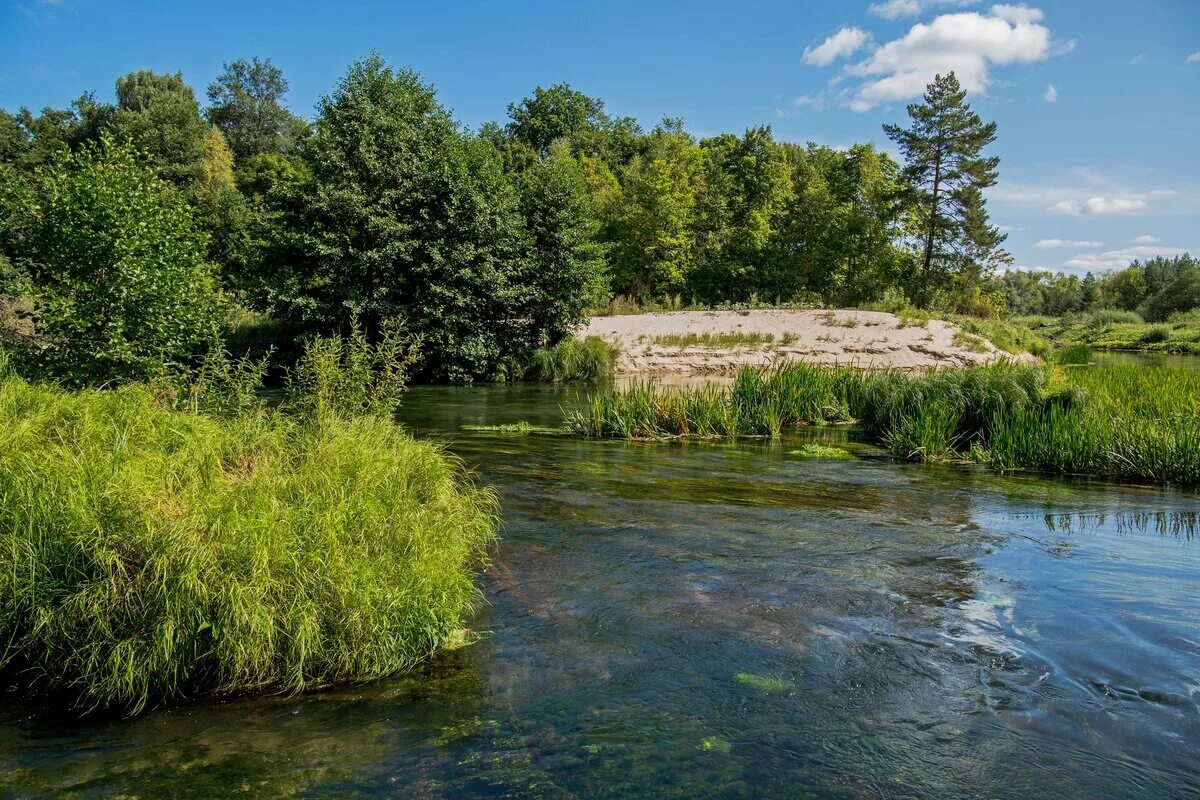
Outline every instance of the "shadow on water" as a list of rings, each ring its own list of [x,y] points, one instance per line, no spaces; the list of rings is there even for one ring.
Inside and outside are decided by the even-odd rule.
[[[9,704],[0,728],[0,794],[35,797],[648,797],[1184,797],[1200,783],[1200,565],[1196,496],[1153,489],[894,463],[844,429],[820,429],[783,441],[628,443],[464,430],[464,426],[527,422],[552,428],[581,391],[543,387],[422,388],[415,390],[401,416],[415,434],[441,438],[503,497],[503,543],[483,581],[487,601],[474,620],[483,640],[403,678],[293,698],[269,697],[200,704],[131,720],[70,722]],[[798,458],[792,451],[813,439],[852,450],[848,462]]]

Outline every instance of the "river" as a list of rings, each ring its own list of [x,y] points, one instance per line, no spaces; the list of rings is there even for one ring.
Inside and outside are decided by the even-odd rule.
[[[202,703],[127,720],[72,720],[32,711],[11,697],[0,714],[0,794],[21,797],[535,797],[1132,798],[1200,796],[1200,497],[1171,490],[892,462],[842,429],[818,429],[774,443],[627,443],[466,431],[463,426],[525,421],[554,427],[581,390],[521,386],[465,388],[419,387],[408,397],[401,418],[418,435],[443,439],[503,500],[503,538],[482,581],[486,601],[473,622],[481,640],[402,678],[295,697],[271,696]],[[811,440],[848,447],[857,457],[848,461],[807,460],[788,453]]]

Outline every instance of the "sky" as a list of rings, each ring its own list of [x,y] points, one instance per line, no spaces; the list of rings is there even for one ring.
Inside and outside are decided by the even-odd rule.
[[[870,141],[898,156],[880,126],[906,120],[906,109],[936,72],[956,71],[976,112],[999,125],[992,153],[1001,158],[999,183],[988,192],[990,215],[1006,232],[1015,267],[1082,273],[1122,267],[1132,259],[1200,251],[1200,0],[1044,0],[1004,6],[969,0],[851,0],[847,2],[626,2],[498,2],[320,3],[268,0],[232,2],[100,2],[96,0],[0,0],[0,108],[64,106],[87,90],[111,100],[116,76],[141,68],[182,72],[203,101],[204,89],[230,60],[258,56],[281,66],[290,84],[288,105],[308,118],[321,95],[330,91],[351,62],[375,49],[392,64],[416,68],[465,126],[505,118],[507,106],[542,86],[563,82],[604,100],[610,114],[635,116],[648,128],[664,116],[682,117],[688,130],[701,137],[769,123],[780,139],[841,146]]]

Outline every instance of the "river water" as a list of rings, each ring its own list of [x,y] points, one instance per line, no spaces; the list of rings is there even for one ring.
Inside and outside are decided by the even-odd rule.
[[[482,582],[486,601],[473,623],[483,638],[403,678],[297,697],[247,698],[156,712],[134,720],[67,720],[31,711],[10,697],[0,715],[0,794],[18,797],[513,797],[1158,798],[1200,796],[1200,497],[1171,490],[997,474],[981,470],[895,463],[836,428],[816,430],[776,443],[626,443],[465,431],[462,426],[526,421],[554,426],[578,390],[522,387],[416,388],[401,415],[414,433],[440,438],[501,494],[504,537]],[[811,440],[851,448],[853,461],[805,460],[788,452]]]

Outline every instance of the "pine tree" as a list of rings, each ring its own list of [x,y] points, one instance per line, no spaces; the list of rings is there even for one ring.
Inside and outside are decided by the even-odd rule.
[[[964,285],[973,285],[999,265],[1012,259],[1000,246],[1007,237],[989,222],[982,190],[995,184],[999,159],[982,155],[982,150],[996,139],[996,122],[984,123],[965,101],[966,94],[952,71],[947,75],[937,75],[924,94],[923,103],[910,104],[907,109],[913,125],[906,129],[893,125],[884,125],[885,134],[898,144],[906,163],[901,176],[911,196],[921,248],[918,290],[927,302],[932,291],[957,279]]]

